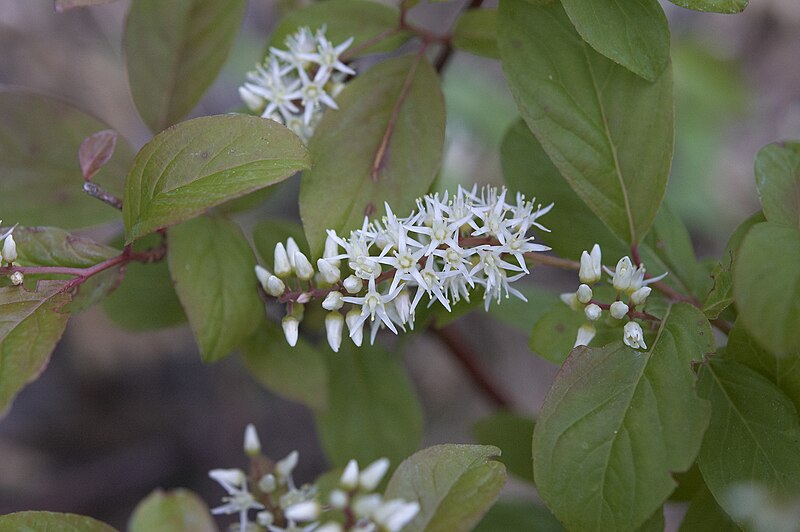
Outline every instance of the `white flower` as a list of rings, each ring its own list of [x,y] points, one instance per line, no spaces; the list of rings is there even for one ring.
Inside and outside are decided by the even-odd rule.
[[[612,283],[614,288],[619,291],[628,291],[631,286],[636,271],[629,257],[625,256],[619,260],[613,273]]]
[[[344,319],[338,311],[335,310],[330,312],[326,315],[325,322],[326,334],[329,345],[334,352],[338,352],[341,345],[342,337],[342,333],[344,325]]]
[[[615,319],[621,319],[626,316],[629,310],[628,305],[621,301],[616,301],[610,305],[610,312],[611,316]]]
[[[641,326],[636,321],[630,321],[624,325],[624,333],[623,340],[626,345],[635,349],[648,349],[645,343]]]
[[[19,271],[14,271],[9,277],[9,278],[13,285],[18,286],[22,285],[24,281],[24,277],[23,273]]]
[[[223,498],[224,504],[211,510],[212,515],[239,513],[240,525],[240,532],[247,530],[248,514],[249,509],[264,509],[263,505],[254,499],[252,495],[248,490],[246,476],[241,470],[235,469],[216,469],[209,472],[209,476],[220,484],[227,491],[228,496]]]
[[[350,75],[355,75],[356,71],[349,67],[339,60],[339,56],[352,44],[354,38],[352,37],[336,47],[333,46],[332,42],[325,39],[323,34],[317,41],[317,48],[315,53],[301,53],[297,56],[306,61],[317,63],[321,70],[326,70],[328,74],[335,70]]]
[[[630,297],[631,302],[635,305],[642,305],[650,294],[652,290],[649,286],[643,286],[632,293]]]
[[[590,285],[600,280],[602,275],[602,257],[601,250],[598,244],[595,244],[590,253],[586,251],[582,252],[580,263],[579,278],[582,283]]]
[[[261,445],[255,426],[251,423],[246,426],[244,438],[244,447],[245,453],[249,456],[255,456],[261,453]]]
[[[596,334],[596,328],[591,324],[583,324],[578,330],[576,340],[573,347],[577,347],[581,345],[588,346],[589,342],[593,339]]]
[[[367,292],[363,297],[343,297],[343,301],[349,303],[362,306],[361,314],[359,319],[362,325],[369,318],[372,323],[377,316],[393,333],[397,334],[397,330],[388,315],[386,309],[386,304],[392,301],[399,291],[399,287],[393,292],[385,294],[381,294],[377,291],[376,286],[375,277],[370,277]],[[352,336],[352,327],[351,329],[351,338]],[[353,326],[357,327],[358,323]]]

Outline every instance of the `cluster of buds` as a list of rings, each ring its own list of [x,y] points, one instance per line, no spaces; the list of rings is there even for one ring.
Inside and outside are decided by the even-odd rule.
[[[595,244],[590,252],[583,251],[580,263],[579,278],[581,283],[576,292],[562,293],[560,298],[574,310],[583,309],[587,322],[579,328],[574,346],[587,345],[596,334],[594,323],[602,317],[605,309],[614,320],[627,320],[623,329],[623,342],[634,349],[646,349],[642,327],[635,319],[639,314],[636,309],[643,307],[652,290],[648,285],[665,277],[668,273],[652,278],[646,278],[646,270],[643,264],[634,265],[630,258],[626,256],[619,260],[614,271],[602,265],[602,254],[599,245]],[[592,285],[601,280],[603,271],[611,276],[610,281],[616,293],[616,300],[609,304],[594,300]]]
[[[329,311],[325,321],[328,341],[334,352],[340,348],[345,323],[351,339],[358,347],[362,344],[365,324],[370,323],[370,342],[383,327],[397,334],[399,329],[413,328],[417,306],[426,297],[430,306],[438,302],[448,311],[462,299],[469,301],[471,291],[481,287],[487,311],[491,300],[499,302],[510,295],[526,300],[523,294],[509,285],[530,272],[524,258],[526,253],[551,249],[535,242],[529,233],[532,227],[547,230],[535,220],[549,211],[552,205],[542,208],[518,193],[514,205],[506,202],[507,190],[487,186],[478,194],[475,187],[469,192],[460,187],[456,195],[427,195],[417,200],[417,209],[405,218],[397,217],[386,203],[386,214],[381,220],[370,223],[366,217],[361,228],[344,238],[329,230],[322,259],[317,260],[317,273],[292,239],[275,247],[274,274],[258,265],[256,274],[264,291],[288,306],[288,312],[283,321],[284,332],[290,345],[295,345],[304,304],[315,298],[323,298],[322,307]],[[296,289],[291,289],[289,279],[291,275],[297,276]]]
[[[18,255],[17,250],[16,243],[13,237],[13,232],[16,227],[16,225],[0,235],[0,267],[5,262],[8,266],[12,266],[17,259]],[[24,280],[23,274],[17,271],[10,274],[9,278],[14,285],[18,286],[22,284]],[[2,220],[0,220],[0,225],[2,224]]]
[[[255,427],[251,424],[245,428],[244,449],[251,461],[249,476],[242,469],[213,469],[208,475],[223,487],[228,494],[223,499],[224,504],[211,510],[212,514],[239,514],[239,532],[251,530],[266,530],[270,532],[308,531],[321,532],[398,532],[418,514],[420,507],[418,503],[399,499],[385,500],[381,495],[374,492],[383,479],[389,467],[389,460],[381,458],[360,471],[356,461],[352,460],[347,464],[336,489],[331,491],[326,502],[322,502],[316,485],[295,486],[293,472],[298,463],[299,455],[296,450],[274,464],[262,455],[260,442]],[[255,523],[249,520],[250,510],[256,510]]]
[[[353,37],[335,47],[325,36],[326,30],[324,26],[314,33],[307,27],[302,27],[294,34],[287,37],[285,43],[287,51],[272,47],[268,56],[251,71],[247,73],[245,82],[239,89],[241,99],[254,112],[285,125],[306,141],[310,138],[325,109],[338,108],[334,98],[343,90],[345,77],[355,75],[355,71],[340,60],[340,56],[352,43]]]

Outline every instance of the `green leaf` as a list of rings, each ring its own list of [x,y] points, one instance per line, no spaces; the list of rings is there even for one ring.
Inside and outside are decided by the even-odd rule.
[[[562,0],[563,7],[581,37],[598,52],[610,59],[649,81],[655,81],[668,64],[670,47],[670,35],[667,19],[657,0],[629,0],[622,2],[611,0]]]
[[[506,480],[505,466],[494,459],[501,453],[498,448],[490,446],[448,444],[435,446],[419,451],[401,463],[390,480],[385,493],[385,499],[399,498],[419,501],[421,508],[419,513],[403,530],[410,532],[420,531],[433,532],[458,532],[472,530],[496,499]]]
[[[326,112],[309,145],[314,162],[313,168],[302,176],[300,198],[300,213],[313,256],[321,255],[327,229],[335,229],[341,234],[361,226],[365,215],[378,216],[384,214],[384,202],[389,201],[394,212],[403,217],[415,207],[415,199],[427,192],[433,182],[441,160],[444,139],[445,109],[438,75],[427,60],[418,56],[405,56],[384,61],[351,81],[337,98],[339,110]],[[385,151],[381,151],[381,142],[389,134]],[[399,104],[396,120],[392,121],[393,109]],[[373,165],[378,162],[377,172],[373,175]],[[404,86],[408,93],[403,100]]]
[[[665,523],[664,514],[663,508],[659,508],[645,523],[636,529],[636,532],[664,532],[665,527]]]
[[[246,0],[176,0],[169,2],[158,0],[137,0],[132,3],[126,20],[124,43],[127,72],[133,100],[144,121],[153,132],[158,132],[177,122],[194,108],[220,71],[232,47],[246,8]]]
[[[786,395],[766,378],[738,362],[712,358],[702,368],[697,390],[699,394],[710,401],[712,408],[711,418],[698,459],[705,482],[717,501],[727,513],[732,514],[735,510],[732,499],[728,497],[730,488],[741,483],[756,483],[767,489],[771,496],[781,497],[800,493],[800,423],[796,408]]]
[[[580,197],[617,236],[630,243],[638,243],[653,222],[665,191],[673,148],[673,89],[671,69],[667,66],[654,83],[647,82],[592,50],[577,33],[558,2],[543,6],[535,6],[523,0],[502,0],[500,8],[500,24],[504,29],[499,35],[499,46],[505,72],[521,114],[555,165]]]
[[[729,258],[731,263],[735,262],[737,256],[742,243],[749,232],[755,225],[767,221],[762,211],[758,211],[743,221],[734,231],[726,245],[725,252],[725,256]]]
[[[127,178],[123,212],[127,243],[150,233],[197,216],[213,206],[276,183],[309,166],[310,162],[307,152],[298,138],[286,128],[273,121],[245,115],[219,115],[194,119],[177,125],[159,134],[144,146],[137,156]]]
[[[739,251],[738,260],[734,265],[734,295],[740,319],[751,335],[763,346],[778,355],[800,351],[800,267],[800,230],[765,222],[754,226],[746,236]]]
[[[169,229],[168,235],[169,252],[168,257],[169,268],[179,298],[184,309],[205,362],[212,362],[222,358],[238,347],[253,334],[261,321],[265,319],[262,305],[257,290],[257,281],[254,273],[255,257],[239,226],[232,222],[218,217],[200,217]]]
[[[709,531],[720,532],[738,532],[740,529],[722,509],[717,503],[713,496],[706,486],[704,486],[692,499],[680,528],[680,532],[705,532]]]
[[[534,325],[529,338],[529,348],[536,354],[557,365],[561,365],[567,357],[575,344],[576,336],[579,327],[587,321],[583,311],[575,311],[560,300],[552,301],[548,309]]]
[[[69,228],[82,227],[106,222],[118,218],[118,212],[82,191],[83,179],[78,162],[78,150],[85,138],[99,131],[108,129],[108,125],[76,108],[59,100],[37,94],[8,89],[0,89],[0,173],[3,183],[0,199],[0,212],[6,223],[26,225],[51,225]],[[119,142],[111,161],[101,170],[99,182],[111,193],[120,193],[122,188],[122,178],[129,169],[133,156],[127,142]]]
[[[688,230],[681,220],[671,210],[668,203],[663,203],[650,231],[644,239],[644,245],[640,247],[640,252],[643,262],[648,266],[648,272],[657,275],[664,271],[670,272],[665,281],[686,294],[705,294],[708,290],[708,277],[699,269]]]
[[[114,528],[106,524],[88,517],[72,514],[41,511],[24,511],[0,516],[0,529],[18,532],[116,532]]]
[[[800,142],[786,142],[767,145],[759,151],[755,163],[756,184],[765,217],[769,222],[800,229]]]
[[[729,334],[725,352],[725,358],[744,364],[776,384],[793,402],[800,413],[800,351],[780,356],[773,355],[759,345],[747,332],[741,323],[737,321]]]
[[[257,381],[276,394],[304,404],[316,411],[322,411],[327,407],[328,383],[328,373],[325,355],[300,338],[295,348],[288,346],[280,326],[263,319],[256,332],[241,348],[247,368]]]
[[[69,300],[69,296],[61,291],[65,282],[57,281],[40,281],[34,292],[18,286],[0,287],[0,416],[6,413],[15,397],[24,386],[37,378],[47,365],[51,353],[60,339],[70,315],[59,311]]]
[[[54,227],[19,227],[14,230],[14,238],[17,244],[19,258],[17,262],[21,265],[28,266],[57,266],[81,268],[89,267],[118,255],[120,251],[83,236],[73,235],[62,229]]]
[[[128,525],[128,531],[133,532],[216,532],[218,529],[204,501],[194,493],[185,489],[177,489],[167,492],[157,489],[140,502],[135,509]]]
[[[703,12],[736,13],[743,11],[748,4],[748,0],[669,0],[674,4],[685,8]]]
[[[702,308],[705,315],[710,319],[717,319],[721,313],[733,303],[733,280],[732,273],[729,267],[725,267],[722,263],[718,263],[714,268],[711,275],[713,284],[703,303]]]
[[[103,309],[114,323],[125,329],[140,331],[170,327],[186,322],[186,316],[176,293],[166,260],[157,263],[145,264],[134,262],[127,265],[122,283],[109,298],[104,301]],[[133,250],[140,252],[158,246],[162,241],[162,236],[154,234],[138,240],[133,246]]]
[[[533,437],[534,475],[540,494],[554,513],[570,529],[635,529],[647,521],[670,494],[676,485],[670,473],[689,470],[701,443],[709,414],[708,405],[694,394],[695,377],[690,365],[713,349],[713,337],[708,322],[698,310],[688,304],[677,304],[670,309],[656,338],[647,352],[636,351],[618,342],[599,349],[580,347],[572,351],[545,400]]]
[[[323,26],[327,27],[325,36],[336,46],[351,37],[355,38],[350,50],[359,47],[359,52],[355,55],[392,51],[401,45],[409,36],[405,33],[398,33],[367,48],[361,50],[360,46],[381,34],[397,27],[399,20],[399,12],[396,8],[369,0],[329,0],[312,4],[288,14],[281,20],[271,36],[269,46],[286,49],[285,42],[286,37],[296,32],[299,27],[305,26],[315,31]]]
[[[478,442],[484,445],[495,445],[503,451],[499,461],[505,464],[509,472],[532,483],[533,479],[533,466],[530,449],[530,444],[534,428],[534,420],[509,412],[501,411],[479,420],[473,427],[473,432]]]
[[[497,9],[472,9],[465,12],[459,17],[453,30],[452,45],[457,48],[478,55],[493,58],[499,58],[499,53],[497,47]]]
[[[546,508],[527,502],[513,502],[501,500],[490,509],[474,530],[474,532],[494,532],[503,531],[514,532],[518,531],[535,532],[560,532],[565,530],[558,521]]]
[[[407,376],[393,356],[379,348],[366,346],[358,348],[345,341],[339,353],[328,357],[329,393],[327,410],[318,414],[316,420],[322,446],[334,466],[343,466],[353,457],[360,463],[368,463],[380,457],[388,457],[394,465],[413,452],[419,446],[423,431],[421,407]]]

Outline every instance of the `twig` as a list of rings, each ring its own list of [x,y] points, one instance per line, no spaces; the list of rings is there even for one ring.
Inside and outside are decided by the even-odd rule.
[[[435,61],[434,66],[437,72],[441,73],[451,58],[453,53],[453,48],[450,38],[445,43],[444,48]],[[466,7],[466,10],[469,10],[479,8],[483,2],[483,0],[471,0]]]
[[[340,60],[347,61],[351,59],[361,52],[390,37],[393,36],[401,31],[401,27],[395,27],[386,30],[365,41],[347,50],[340,56]]]
[[[123,208],[122,200],[114,195],[106,191],[101,187],[95,183],[90,181],[86,181],[83,186],[83,190],[90,196],[100,200],[114,208],[120,210]]]
[[[495,406],[505,409],[511,409],[511,403],[504,393],[493,384],[484,373],[476,357],[471,351],[468,346],[463,340],[461,334],[457,332],[453,326],[449,325],[435,331],[436,335],[448,348],[454,357],[461,365],[470,377],[473,382]]]
[[[581,268],[579,262],[561,258],[536,252],[529,252],[525,254],[525,258],[532,262],[564,269],[577,271]]]

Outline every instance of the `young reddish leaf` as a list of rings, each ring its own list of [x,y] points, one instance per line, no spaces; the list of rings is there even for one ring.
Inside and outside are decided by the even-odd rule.
[[[116,145],[117,135],[116,131],[108,129],[93,134],[85,139],[80,146],[78,154],[79,158],[79,162],[84,179],[88,181],[111,159]]]

